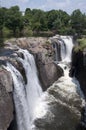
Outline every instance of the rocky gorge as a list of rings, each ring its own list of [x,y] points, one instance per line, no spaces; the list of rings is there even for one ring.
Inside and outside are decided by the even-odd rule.
[[[24,80],[25,84],[27,84],[27,79],[24,68],[23,67],[17,59],[19,57],[23,58],[24,60],[24,56],[21,52],[17,52],[19,48],[26,49],[34,56],[36,62],[38,73],[39,80],[43,90],[45,91],[40,102],[40,100],[39,99],[38,104],[39,108],[41,106],[41,102],[43,102],[45,107],[43,107],[40,109],[37,108],[36,113],[39,112],[38,113],[34,119],[34,125],[36,125],[32,128],[35,130],[72,130],[85,129],[81,126],[82,118],[83,118],[82,113],[83,109],[85,105],[85,101],[83,98],[82,94],[76,89],[77,87],[77,83],[74,84],[74,82],[72,78],[68,78],[64,73],[62,68],[53,61],[57,60],[55,58],[55,48],[53,47],[52,40],[49,38],[40,38],[42,37],[36,38],[31,38],[26,38],[12,39],[8,41],[5,42],[5,47],[0,49],[0,101],[0,130],[16,130],[15,111],[15,107],[13,99],[12,93],[14,89],[13,80],[10,72],[3,68],[3,65],[6,65],[6,62],[9,62],[17,68],[22,75]],[[82,89],[85,94],[85,72],[86,68],[85,65],[85,58],[81,58],[79,59],[79,54],[77,54],[73,53],[72,68],[74,68],[75,71],[76,69],[75,75],[78,79],[80,83]],[[39,115],[40,111],[43,112],[46,107],[46,111],[47,110],[45,114],[41,116]],[[59,38],[56,39],[57,45],[59,42]],[[83,56],[85,57],[85,55],[83,51]],[[80,60],[84,59],[83,61],[80,61]],[[71,85],[68,83],[71,82]],[[64,84],[62,87],[62,83]]]

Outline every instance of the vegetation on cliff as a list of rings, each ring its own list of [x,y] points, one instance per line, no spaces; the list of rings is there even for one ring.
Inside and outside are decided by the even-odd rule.
[[[82,51],[86,48],[86,38],[81,38],[83,39],[79,39],[77,40],[78,44],[79,45],[75,46],[75,49],[73,50],[77,51],[75,52]]]

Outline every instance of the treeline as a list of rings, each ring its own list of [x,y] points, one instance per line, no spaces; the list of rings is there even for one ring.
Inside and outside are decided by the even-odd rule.
[[[72,12],[72,14],[70,15],[66,12],[61,10],[57,10],[45,11],[38,9],[34,9],[26,8],[24,15],[20,10],[18,6],[14,6],[8,9],[4,7],[1,7],[0,10],[0,38],[4,38],[17,37],[25,36],[42,35],[42,36],[49,35],[57,34],[68,35],[76,35],[80,36],[82,35],[86,35],[86,15],[83,13],[78,9]]]

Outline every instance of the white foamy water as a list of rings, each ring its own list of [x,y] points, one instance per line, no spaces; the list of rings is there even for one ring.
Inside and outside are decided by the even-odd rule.
[[[17,59],[22,63],[22,64],[25,71],[26,76],[27,80],[27,84],[25,84],[22,76],[18,70],[12,65],[9,63],[7,63],[7,67],[4,68],[11,72],[13,78],[14,88],[13,94],[15,105],[17,118],[18,130],[31,130],[32,124],[33,119],[36,113],[35,114],[34,110],[37,104],[38,98],[41,96],[42,92],[42,91],[39,81],[37,74],[37,71],[35,63],[34,58],[27,50],[19,49],[19,53],[22,53],[24,57],[24,59],[20,58]]]
[[[27,100],[26,93],[26,87],[23,81],[23,78],[19,71],[9,63],[7,63],[7,65],[6,69],[11,72],[13,80],[14,86],[13,96],[15,105],[16,113],[17,118],[18,130],[32,130],[30,129],[31,123],[31,121],[29,116],[29,112]]]
[[[66,49],[66,56],[63,58],[62,59],[63,63],[64,61],[68,62],[71,62],[71,59],[72,49],[74,45],[73,46],[73,41],[71,36],[61,36],[61,40],[62,39],[64,43],[63,45],[63,47],[65,43]],[[64,51],[60,53],[62,54],[60,55],[64,55]]]
[[[50,40],[53,41],[55,47],[56,59],[57,62],[61,61],[64,62],[71,62],[71,57],[72,49],[74,45],[73,43],[73,39],[72,36],[59,36],[57,35],[55,36]]]
[[[33,119],[34,115],[33,110],[34,112],[34,108],[36,104],[36,102],[41,95],[42,94],[42,90],[40,85],[38,77],[37,70],[35,63],[34,58],[27,50],[24,50],[20,49],[19,52],[23,53],[24,59],[20,58],[17,59],[22,63],[22,64],[24,68],[27,80],[26,91],[27,99],[29,107],[30,118]]]

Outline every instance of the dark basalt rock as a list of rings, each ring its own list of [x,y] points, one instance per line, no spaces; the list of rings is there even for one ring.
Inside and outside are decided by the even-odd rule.
[[[86,49],[85,49],[82,51],[75,52],[73,49],[72,58],[72,65],[71,69],[72,75],[74,74],[76,76],[80,83],[81,89],[82,89],[84,94],[85,94],[85,98],[86,96]]]

